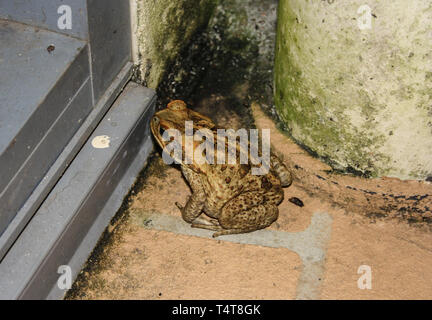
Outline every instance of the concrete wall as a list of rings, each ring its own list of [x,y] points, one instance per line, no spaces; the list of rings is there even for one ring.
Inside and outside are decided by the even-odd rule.
[[[137,39],[138,62],[140,65],[140,78],[149,88],[156,88],[161,80],[163,75],[176,55],[187,45],[192,36],[201,28],[205,28],[216,5],[216,0],[135,0],[137,12],[135,32]]]
[[[336,169],[364,174],[368,176],[392,176],[404,179],[423,179],[432,175],[432,6],[429,0],[359,0],[281,0],[279,4],[275,75],[275,97],[277,111],[295,140],[323,158]]]

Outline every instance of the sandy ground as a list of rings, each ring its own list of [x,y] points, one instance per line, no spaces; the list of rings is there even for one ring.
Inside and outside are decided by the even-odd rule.
[[[157,152],[151,160],[135,193],[130,197],[126,209],[116,217],[67,296],[66,299],[295,299],[303,264],[298,254],[285,248],[276,248],[226,242],[223,238],[209,239],[148,228],[144,216],[148,213],[180,217],[180,213],[174,202],[185,203],[190,191],[178,168],[165,165]],[[291,167],[302,165],[304,170],[297,174],[293,185],[285,190],[285,199],[279,208],[280,214],[278,220],[268,229],[289,232],[301,232],[310,225],[312,215],[317,212],[328,212],[333,219],[330,238],[324,261],[325,272],[320,281],[319,299],[432,299],[432,278],[428,272],[432,263],[432,235],[427,221],[411,223],[387,208],[384,214],[378,214],[365,198],[348,195],[352,204],[344,206],[344,202],[336,201],[338,194],[345,191],[329,189],[334,183],[319,186],[322,192],[314,186],[314,180],[306,175],[305,170],[310,175],[323,174],[327,166],[309,156],[284,135],[280,133],[272,123],[256,106],[252,111],[258,128],[271,128],[272,143],[277,152],[283,155],[286,163]],[[392,190],[403,192],[406,184],[395,179],[371,180],[351,177],[332,175],[330,179],[346,187],[347,183],[363,190],[372,189],[371,184],[379,185],[381,191]],[[360,276],[357,269],[362,265],[369,266],[372,274],[371,289],[359,289],[358,282]],[[408,184],[410,193],[432,192],[430,184],[414,182]],[[292,196],[303,200],[304,207],[300,207],[288,201]],[[235,117],[221,113],[221,117],[235,126]]]

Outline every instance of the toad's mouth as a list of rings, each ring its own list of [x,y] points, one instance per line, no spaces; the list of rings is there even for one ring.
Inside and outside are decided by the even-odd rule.
[[[165,132],[170,130],[170,126],[166,123],[162,121],[161,120],[156,114],[152,119],[151,122],[150,127],[153,135],[155,139],[162,149],[168,144],[166,143],[172,142],[175,138],[175,137],[171,135],[168,140],[164,140],[164,136]],[[171,125],[173,125],[172,122]]]
[[[151,121],[150,127],[154,137],[158,144],[159,144],[163,149],[164,145],[162,138],[163,134],[165,131],[161,126],[160,124],[160,120],[158,116],[153,116],[152,120]]]

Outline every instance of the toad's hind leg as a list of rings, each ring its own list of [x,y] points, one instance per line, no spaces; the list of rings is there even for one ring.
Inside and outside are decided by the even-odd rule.
[[[272,224],[278,217],[278,209],[276,203],[281,199],[279,194],[258,195],[250,192],[246,192],[228,202],[224,207],[218,220],[223,229],[213,234],[213,238],[222,235],[246,233],[265,228]]]
[[[209,223],[211,224],[205,223],[197,223],[193,222],[191,226],[193,228],[198,228],[210,230],[214,231],[218,231],[223,230],[222,227],[216,224]]]

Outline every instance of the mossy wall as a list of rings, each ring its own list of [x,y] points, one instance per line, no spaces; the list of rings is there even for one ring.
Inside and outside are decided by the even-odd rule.
[[[427,0],[406,1],[402,0],[336,0],[279,0],[275,69],[275,101],[278,114],[294,139],[311,151],[324,159],[336,169],[371,176],[392,176],[404,179],[424,179],[432,175],[432,3]],[[367,11],[358,8],[366,4],[371,8],[370,16]],[[366,16],[370,17],[371,24],[368,29]]]
[[[201,28],[205,28],[217,3],[217,0],[137,0],[137,24],[136,37],[138,38],[139,74],[140,80],[146,84],[149,88],[157,88],[165,72],[179,52],[187,45],[192,36]]]

